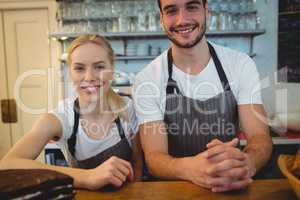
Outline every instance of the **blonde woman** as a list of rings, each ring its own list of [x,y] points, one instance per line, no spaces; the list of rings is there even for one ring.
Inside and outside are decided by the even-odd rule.
[[[141,176],[142,170],[141,150],[139,142],[137,121],[131,99],[117,95],[111,88],[110,83],[113,77],[114,69],[114,53],[108,41],[103,37],[96,35],[83,35],[74,40],[69,46],[68,55],[68,61],[70,76],[75,87],[77,95],[76,99],[67,99],[60,103],[57,109],[40,117],[34,125],[32,129],[19,140],[3,159],[0,164],[1,169],[16,168],[39,168],[55,170],[69,175],[73,177],[75,187],[93,190],[101,188],[107,185],[112,185],[119,188],[127,180],[131,181]],[[49,140],[54,140],[61,148],[71,168],[47,165],[34,160],[41,152]]]

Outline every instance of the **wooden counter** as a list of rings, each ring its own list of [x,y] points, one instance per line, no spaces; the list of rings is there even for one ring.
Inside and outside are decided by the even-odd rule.
[[[77,191],[76,199],[79,200],[127,200],[198,200],[297,200],[296,196],[286,179],[273,179],[269,180],[258,180],[253,182],[246,190],[240,191],[235,191],[224,193],[214,193],[202,188],[187,182],[137,182],[128,184],[118,191],[114,192],[94,192],[82,190]]]

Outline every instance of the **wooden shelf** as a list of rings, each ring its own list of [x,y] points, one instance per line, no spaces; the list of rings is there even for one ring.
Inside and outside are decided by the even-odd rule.
[[[156,56],[116,56],[116,61],[121,61],[136,60],[151,60],[155,59],[158,55]],[[67,56],[65,52],[61,57],[60,60],[62,62],[66,62],[66,61]],[[247,54],[252,58],[254,57],[258,54],[254,53],[250,53],[252,54]]]
[[[164,32],[160,31],[156,32],[128,32],[108,33],[99,33],[103,36],[114,39],[128,39],[133,38],[131,39],[138,38],[140,39],[145,38],[165,38],[166,36]],[[261,29],[259,30],[255,30],[235,31],[209,31],[205,34],[208,36],[255,36],[260,35],[265,33],[265,30]],[[87,34],[85,33],[94,34],[100,34],[96,32],[79,32],[77,33],[51,33],[49,36],[56,39],[63,40],[75,38],[82,34]]]
[[[158,56],[118,56],[117,55],[116,60],[151,60],[157,57]]]

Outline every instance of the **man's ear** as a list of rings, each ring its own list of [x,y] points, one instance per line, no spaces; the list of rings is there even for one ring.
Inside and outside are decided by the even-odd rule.
[[[164,31],[163,19],[163,15],[161,11],[160,12],[160,25]]]
[[[207,1],[206,2],[204,6],[205,11],[206,15],[206,22],[209,22],[209,18],[211,17],[211,13],[209,9]]]

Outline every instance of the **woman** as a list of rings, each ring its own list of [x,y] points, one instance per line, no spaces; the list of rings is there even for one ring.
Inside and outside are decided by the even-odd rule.
[[[74,178],[74,186],[78,188],[84,188],[93,190],[98,189],[106,185],[112,185],[119,188],[126,180],[132,181],[135,178],[141,177],[142,166],[141,153],[138,134],[137,121],[130,98],[121,97],[112,90],[110,83],[113,77],[114,65],[114,56],[112,48],[106,39],[100,36],[94,35],[83,35],[74,40],[69,46],[68,55],[68,63],[70,71],[70,75],[76,90],[78,98],[74,99],[67,99],[60,103],[57,109],[49,113],[42,115],[34,125],[31,131],[18,141],[1,162],[0,167],[4,169],[9,168],[42,168],[55,170],[69,175]],[[71,168],[47,165],[34,160],[41,152],[49,140],[54,140],[61,148]]]

